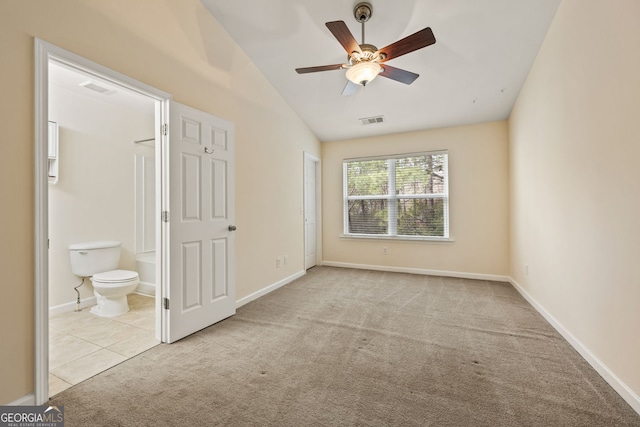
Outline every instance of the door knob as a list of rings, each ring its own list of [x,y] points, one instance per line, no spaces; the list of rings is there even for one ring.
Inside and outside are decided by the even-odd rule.
[[[230,231],[234,231],[238,228],[234,225],[229,225],[228,230]]]

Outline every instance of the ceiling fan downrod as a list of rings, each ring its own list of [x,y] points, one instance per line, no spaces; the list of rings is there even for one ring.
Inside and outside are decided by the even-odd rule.
[[[365,44],[365,24],[370,18],[372,14],[372,7],[370,3],[366,2],[362,2],[357,4],[354,10],[354,16],[357,22],[361,22],[362,34],[362,44]]]

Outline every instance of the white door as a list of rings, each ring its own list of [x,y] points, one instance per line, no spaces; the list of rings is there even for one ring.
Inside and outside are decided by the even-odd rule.
[[[166,162],[168,183],[168,214],[163,214],[163,236],[168,236],[168,241],[162,243],[167,252],[168,268],[163,274],[168,279],[163,288],[168,301],[163,301],[163,318],[166,342],[173,342],[235,314],[235,281],[234,166],[233,123],[171,101],[169,109],[169,139]]]
[[[317,264],[317,234],[316,219],[317,215],[316,204],[316,161],[305,155],[304,162],[304,211],[305,233],[305,269],[309,269]]]

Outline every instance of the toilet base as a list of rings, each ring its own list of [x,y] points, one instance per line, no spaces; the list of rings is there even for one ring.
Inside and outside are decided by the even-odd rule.
[[[126,295],[117,297],[105,297],[94,292],[97,300],[97,304],[91,308],[90,312],[98,316],[105,317],[112,317],[127,313],[129,309],[128,303]]]

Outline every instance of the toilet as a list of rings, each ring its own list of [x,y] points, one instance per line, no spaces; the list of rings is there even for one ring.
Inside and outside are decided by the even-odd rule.
[[[92,308],[90,312],[103,317],[110,317],[123,314],[129,311],[127,295],[134,291],[139,282],[138,273],[134,271],[122,270],[117,269],[119,262],[121,246],[121,241],[96,241],[69,245],[69,249],[72,273],[83,278],[90,276],[98,304]]]

